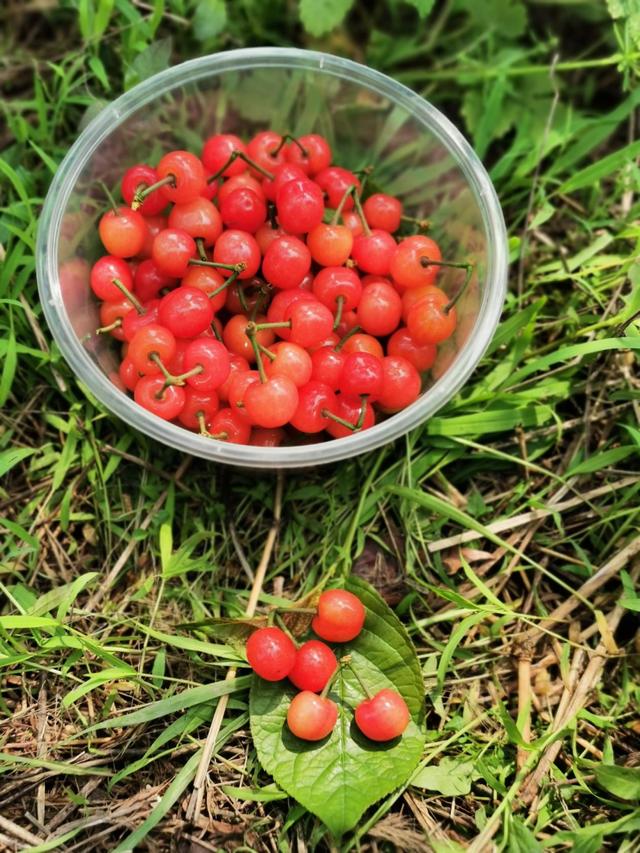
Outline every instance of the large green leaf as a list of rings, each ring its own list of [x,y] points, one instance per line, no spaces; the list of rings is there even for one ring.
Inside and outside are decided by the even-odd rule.
[[[400,622],[371,586],[355,577],[335,586],[343,586],[358,596],[365,606],[367,613],[363,631],[354,641],[336,647],[336,656],[350,655],[354,667],[372,693],[386,687],[395,688],[407,702],[412,719],[401,738],[385,743],[374,743],[361,734],[354,723],[354,710],[363,697],[356,679],[347,667],[340,672],[329,694],[339,707],[338,722],[330,737],[318,743],[304,742],[293,736],[286,725],[287,709],[296,690],[287,684],[266,682],[254,676],[250,699],[251,730],[260,762],[282,788],[323,821],[334,836],[340,836],[354,826],[367,807],[405,782],[419,761],[423,747],[424,690],[421,669],[409,638]]]

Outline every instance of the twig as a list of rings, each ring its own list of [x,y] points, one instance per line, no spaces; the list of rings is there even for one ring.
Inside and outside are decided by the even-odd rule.
[[[46,736],[47,722],[47,693],[46,686],[43,679],[40,689],[38,699],[37,732],[37,757],[42,759],[46,758],[47,750]],[[39,824],[45,824],[45,816],[46,794],[45,783],[43,780],[38,786],[36,798],[36,814]]]
[[[230,522],[229,527],[229,531],[233,546],[239,561],[250,582],[253,583],[255,578],[254,573],[247,559],[243,549],[239,541],[234,523]]]
[[[16,838],[28,844],[37,846],[42,844],[43,840],[30,832],[19,826],[4,816],[0,815],[0,828]]]
[[[213,753],[229,699],[229,694],[224,694],[219,700],[212,720],[194,782],[192,794],[186,812],[187,821],[193,822],[201,812],[204,795],[205,783]],[[284,476],[281,470],[277,474],[273,513],[273,521],[265,542],[261,558],[256,571],[244,616],[249,618],[254,615],[279,530],[281,515]],[[232,667],[226,672],[225,681],[236,677],[236,668]]]

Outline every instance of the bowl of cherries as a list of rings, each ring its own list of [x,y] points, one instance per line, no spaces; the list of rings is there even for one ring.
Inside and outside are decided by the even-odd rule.
[[[232,51],[187,62],[142,82],[106,108],[86,127],[56,173],[44,205],[37,245],[37,274],[43,311],[60,349],[81,382],[105,407],[135,428],[175,448],[202,457],[249,467],[298,467],[340,460],[385,444],[425,422],[463,386],[492,339],[504,301],[507,261],[506,235],[499,204],[484,168],[456,128],[428,102],[384,75],[344,59],[307,51],[266,48]]]

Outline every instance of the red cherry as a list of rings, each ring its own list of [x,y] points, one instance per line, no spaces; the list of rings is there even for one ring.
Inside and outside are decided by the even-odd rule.
[[[134,391],[136,385],[140,377],[140,375],[132,361],[127,357],[125,357],[120,364],[118,372],[121,380],[125,388],[130,391]]]
[[[433,295],[437,298],[437,292],[439,289],[432,285],[426,285],[408,289],[403,292],[401,297],[402,303],[402,316],[405,322],[409,311],[413,306],[424,299]]]
[[[141,163],[131,167],[124,173],[121,184],[121,190],[122,196],[127,205],[131,205],[137,190],[145,188],[154,184],[159,180],[156,170],[147,164]],[[157,215],[167,206],[167,200],[158,189],[150,193],[144,200],[138,211],[145,217]]]
[[[221,186],[218,193],[218,201],[220,205],[227,196],[236,190],[242,188],[252,190],[258,197],[263,197],[264,195],[261,183],[247,171],[241,174],[233,176],[224,182]]]
[[[324,199],[322,191],[316,183],[307,179],[289,181],[282,185],[277,193],[276,202],[278,220],[283,229],[289,233],[296,234],[307,233],[321,223],[324,213]]]
[[[257,133],[247,145],[247,154],[255,163],[263,169],[274,174],[277,167],[285,162],[285,153],[283,148],[280,148],[282,141],[282,137],[274,131],[268,130]],[[279,147],[280,149],[277,154],[275,153]]]
[[[384,374],[381,360],[375,356],[365,352],[355,352],[345,356],[339,384],[339,390],[348,395],[360,396],[366,394],[371,402],[377,399],[382,390]]]
[[[271,222],[267,221],[255,232],[255,237],[263,256],[265,255],[267,250],[272,243],[280,237],[285,236],[285,232],[281,228],[272,226]]]
[[[136,332],[130,341],[127,356],[133,363],[138,371],[147,375],[152,375],[160,373],[160,366],[153,360],[152,356],[157,356],[165,365],[169,363],[173,357],[176,349],[176,343],[174,335],[166,328],[157,324],[144,326]]]
[[[194,238],[201,238],[206,246],[213,245],[222,232],[222,222],[220,213],[212,202],[202,197],[198,197],[182,204],[176,204],[170,212],[168,222],[170,228],[179,229],[187,233]]]
[[[331,333],[334,318],[328,308],[317,301],[299,299],[286,309],[284,319],[289,320],[291,324],[289,336],[290,340],[306,348],[315,346],[323,340]]]
[[[220,203],[220,214],[226,228],[238,229],[254,234],[264,223],[267,216],[267,208],[263,197],[248,188],[238,188],[227,195]]]
[[[288,162],[297,165],[309,175],[313,176],[330,165],[332,157],[331,149],[325,138],[317,134],[309,134],[298,137],[297,142],[291,142],[285,146],[285,155]]]
[[[245,357],[249,363],[255,362],[255,353],[250,340],[246,334],[246,329],[250,321],[246,315],[238,314],[230,318],[223,330],[223,340],[230,353]],[[270,329],[258,330],[255,337],[258,343],[267,348],[275,339],[274,332]],[[255,323],[264,322],[266,318],[257,316]]]
[[[297,287],[311,268],[311,255],[306,245],[298,238],[294,236],[283,236],[272,241],[265,254],[262,266],[263,274],[270,284],[283,290]]]
[[[152,252],[153,242],[156,236],[163,230],[168,227],[168,218],[162,215],[155,215],[153,216],[145,216],[144,220],[146,227],[146,231],[143,245],[136,257],[139,259],[147,259],[151,258]]]
[[[236,375],[250,371],[249,362],[243,356],[231,355],[229,363],[229,374],[226,380],[221,384],[217,390],[218,397],[222,401],[228,401],[229,397],[229,391],[232,381]]]
[[[295,412],[298,404],[298,392],[296,386],[289,377],[282,375],[275,375],[263,382],[252,384],[246,391],[244,398],[244,405],[246,413],[252,424],[262,427],[269,428],[284,426],[291,418]]]
[[[266,287],[265,283],[262,279],[257,278],[244,282],[237,281],[225,290],[225,308],[232,313],[244,313],[246,308],[247,313],[251,314],[257,306],[261,306],[267,298],[265,292]],[[244,305],[240,299],[240,292],[244,298]]]
[[[378,275],[387,275],[390,269],[391,261],[397,248],[396,240],[386,231],[379,229],[373,229],[368,235],[364,233],[354,238],[351,256],[361,270],[368,273]]]
[[[335,395],[331,387],[323,382],[312,379],[298,390],[298,405],[290,420],[291,425],[302,433],[312,434],[320,432],[328,427],[330,421],[326,414],[327,410],[336,414],[337,406]]]
[[[278,375],[288,376],[294,383],[298,387],[305,385],[311,377],[312,367],[311,357],[305,349],[294,343],[282,341],[274,344],[268,349],[275,358],[271,358],[265,354],[262,360],[267,377]]]
[[[129,291],[133,291],[133,277],[129,266],[126,261],[121,258],[110,255],[106,255],[100,258],[91,268],[90,284],[93,291],[98,298],[105,301],[119,301],[123,295],[122,290],[114,284],[114,280],[118,281]]]
[[[160,300],[154,299],[143,304],[144,310],[142,314],[132,308],[122,317],[122,329],[124,340],[130,342],[136,333],[142,328],[151,325],[159,323],[159,312]]]
[[[345,263],[350,256],[352,250],[354,237],[350,230],[344,225],[321,223],[310,231],[307,237],[307,244],[311,253],[313,260],[325,267],[334,266],[340,266]]]
[[[336,704],[331,700],[308,691],[304,691],[293,697],[287,713],[287,723],[290,730],[295,736],[303,740],[312,741],[320,741],[329,735],[335,726],[338,716],[338,710]]]
[[[132,310],[130,301],[127,298],[123,297],[116,302],[105,302],[101,304],[99,309],[100,323],[102,327],[109,327],[118,322],[120,323],[120,327],[116,326],[109,334],[117,340],[124,341],[124,334],[122,328],[122,323],[125,316]]]
[[[144,303],[157,298],[161,290],[173,288],[177,283],[177,279],[163,273],[151,257],[142,261],[137,268],[134,277],[134,291],[137,298]]]
[[[375,424],[375,416],[373,406],[365,399],[350,395],[340,394],[336,395],[336,405],[335,414],[355,427],[360,424],[358,433],[370,428]],[[354,431],[340,423],[330,420],[325,430],[334,438],[343,438],[353,435]]]
[[[442,290],[434,287],[432,293],[422,299],[410,308],[407,314],[407,328],[413,340],[418,344],[439,344],[451,337],[456,328],[457,320],[457,315],[455,307],[450,305],[449,297]]]
[[[311,356],[312,364],[312,379],[317,380],[327,385],[334,391],[338,389],[339,384],[345,357],[342,351],[336,351],[333,346],[323,346],[313,352]]]
[[[191,259],[196,255],[196,245],[194,239],[183,230],[167,228],[160,232],[154,239],[152,249],[152,258],[161,272],[175,278],[182,278],[186,273]]]
[[[261,428],[254,428],[251,432],[250,444],[253,446],[266,447],[277,447],[283,442],[286,437],[284,430],[280,428],[269,429]]]
[[[172,420],[178,416],[184,407],[186,397],[184,389],[175,385],[165,387],[164,378],[159,375],[151,375],[140,378],[136,385],[134,392],[134,398],[137,403],[154,414],[166,420]]]
[[[342,221],[345,227],[347,227],[351,232],[354,238],[362,234],[364,230],[362,222],[358,213],[352,210],[343,211],[342,217]]]
[[[365,283],[357,310],[357,322],[366,333],[379,337],[384,337],[392,333],[400,323],[402,311],[402,299],[393,286],[387,281],[382,279]]]
[[[244,280],[255,277],[260,265],[261,256],[259,247],[253,235],[245,231],[234,229],[228,229],[221,234],[214,247],[213,260],[217,263],[232,265],[243,263],[246,267],[237,277]],[[228,270],[220,270],[227,278],[232,272]]]
[[[360,333],[355,333],[345,341],[341,349],[344,355],[356,352],[366,352],[381,359],[385,355],[382,346],[376,338],[368,334]]]
[[[329,266],[322,269],[315,277],[313,283],[313,293],[319,300],[332,311],[336,311],[338,304],[338,300],[341,296],[343,302],[343,311],[348,311],[357,307],[361,298],[362,286],[360,278],[355,271],[346,267],[336,266]]]
[[[190,342],[186,348],[184,356],[184,373],[189,372],[199,366],[203,368],[201,372],[188,377],[186,381],[188,385],[199,390],[209,392],[214,391],[222,385],[228,377],[230,372],[230,359],[229,352],[223,344],[214,338],[204,338],[200,337]]]
[[[109,210],[101,217],[99,225],[99,236],[105,248],[109,254],[120,258],[128,258],[137,255],[141,250],[144,244],[147,228],[143,216],[137,211],[122,205],[115,210]]]
[[[179,204],[184,204],[201,195],[206,186],[206,174],[202,161],[190,152],[181,150],[176,150],[163,155],[156,168],[159,180],[172,176],[174,182],[161,187],[161,191],[167,200]]]
[[[237,444],[248,444],[251,432],[251,427],[247,419],[238,413],[228,408],[224,408],[219,410],[213,417],[211,422],[210,433],[218,439]]]
[[[299,689],[317,693],[322,691],[336,670],[338,665],[336,657],[332,650],[325,643],[315,640],[311,640],[304,643],[298,648],[294,665],[288,675],[289,680]]]
[[[240,138],[232,134],[215,134],[205,141],[202,152],[202,161],[207,170],[212,174],[217,173],[228,160],[234,151],[246,152],[246,147]],[[239,157],[222,172],[223,177],[238,175],[246,170],[247,166],[246,162]]]
[[[362,733],[370,739],[379,742],[388,741],[401,735],[408,726],[410,719],[410,713],[405,701],[396,691],[385,688],[370,699],[362,701],[355,710],[355,722]]]
[[[314,296],[306,290],[297,287],[287,290],[282,290],[275,293],[267,312],[267,321],[270,323],[279,323],[285,321],[285,314],[290,306],[299,301],[316,301]],[[285,328],[281,328],[277,330],[279,335],[284,341],[290,339],[290,329]]]
[[[244,400],[246,392],[251,385],[260,382],[260,374],[255,370],[248,370],[250,371],[236,372],[231,379],[228,394],[228,401],[231,409],[237,414],[242,417],[250,424],[250,421],[245,410]]]
[[[278,681],[286,677],[295,665],[296,655],[296,648],[291,639],[278,627],[266,627],[256,630],[249,638],[246,645],[246,653],[249,664],[257,675],[268,681]]]
[[[426,266],[420,261],[424,258],[429,260],[440,261],[442,257],[439,247],[431,238],[421,235],[416,235],[403,239],[398,245],[391,258],[390,271],[395,283],[404,288],[410,288],[434,284],[439,268],[436,264]]]
[[[279,189],[287,182],[293,180],[307,180],[307,174],[299,166],[286,162],[276,168],[273,179],[265,178],[262,182],[262,187],[265,197],[270,201],[275,202]]]
[[[390,356],[399,356],[405,358],[420,372],[428,370],[434,363],[437,353],[437,349],[435,345],[431,344],[420,345],[414,342],[406,328],[402,327],[395,332],[390,338],[387,344],[387,354]]]
[[[378,395],[377,400],[378,405],[386,411],[393,412],[399,411],[414,402],[420,394],[421,386],[420,375],[412,363],[401,356],[388,356],[382,359],[383,380],[382,388]]]
[[[315,181],[327,196],[327,202],[328,206],[335,209],[340,203],[345,193],[350,186],[355,186],[358,193],[361,188],[361,184],[358,178],[350,171],[341,167],[335,166],[330,166],[321,170],[315,177]],[[343,210],[347,211],[352,209],[354,202],[351,195],[346,200],[343,206]]]
[[[202,290],[191,287],[180,286],[163,297],[160,304],[159,313],[160,323],[172,332],[176,337],[187,338],[192,338],[199,335],[209,327],[213,318],[213,310],[210,300]]]
[[[211,423],[213,418],[219,407],[219,402],[215,391],[203,391],[199,389],[188,386],[185,390],[185,403],[183,408],[178,417],[178,419],[182,425],[189,429],[198,430],[201,424],[200,417],[204,420],[204,425],[206,429],[210,431]]]
[[[371,228],[377,229],[381,229],[390,233],[395,232],[400,226],[402,214],[402,203],[396,198],[384,193],[376,193],[367,198],[363,205],[363,210],[367,221]]]
[[[215,268],[200,266],[190,266],[187,272],[182,279],[182,286],[187,288],[200,290],[207,296],[213,313],[215,313],[224,307],[227,297],[227,290],[222,290],[214,296],[210,295],[219,289],[224,283],[225,279]]]
[[[366,616],[365,608],[359,598],[351,592],[341,589],[330,589],[322,592],[317,602],[317,615],[313,620],[312,627],[315,633],[322,638],[331,642],[347,642],[358,636],[363,628]]]

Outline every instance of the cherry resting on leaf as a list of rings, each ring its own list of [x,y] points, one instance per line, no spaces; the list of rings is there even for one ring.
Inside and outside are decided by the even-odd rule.
[[[370,739],[379,742],[387,741],[399,736],[405,731],[410,719],[409,711],[405,701],[396,691],[385,688],[372,697],[361,702],[355,710],[355,722],[362,733]]]
[[[290,672],[295,664],[296,656],[296,649],[294,643],[279,627],[266,627],[257,630],[249,638],[246,645],[246,653],[249,664],[258,675],[268,681],[278,681],[286,677]]]

